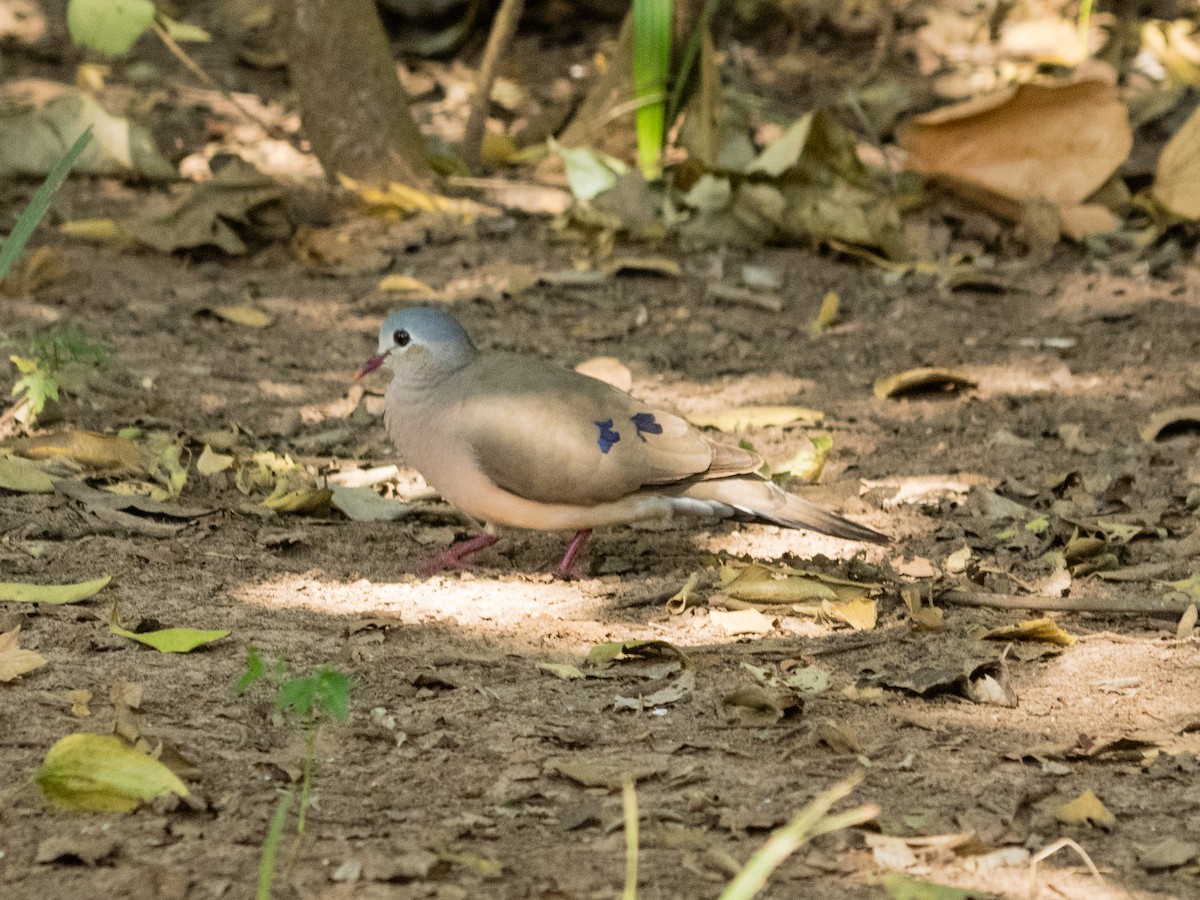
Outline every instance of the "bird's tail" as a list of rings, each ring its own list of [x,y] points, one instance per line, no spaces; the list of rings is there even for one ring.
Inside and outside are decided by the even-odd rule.
[[[825,510],[793,494],[787,493],[771,482],[755,477],[730,477],[696,482],[683,486],[677,496],[679,511],[704,513],[762,521],[788,528],[807,529],[843,539],[881,544],[890,543],[890,538],[872,529]]]

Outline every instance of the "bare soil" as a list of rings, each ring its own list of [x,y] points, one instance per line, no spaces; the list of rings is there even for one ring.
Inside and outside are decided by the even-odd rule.
[[[166,539],[121,532],[62,495],[0,495],[1,580],[58,583],[112,574],[112,586],[80,606],[0,608],[0,633],[20,624],[22,641],[50,663],[0,690],[0,896],[10,900],[56,897],[205,898],[253,896],[267,825],[281,792],[299,779],[304,735],[273,716],[267,690],[233,696],[249,644],[300,673],[326,662],[353,677],[350,721],[318,732],[315,802],[303,840],[282,845],[279,897],[600,898],[619,896],[625,872],[619,773],[635,773],[641,817],[641,898],[712,897],[767,836],[819,792],[860,769],[866,776],[850,801],[880,804],[878,824],[817,839],[782,865],[762,897],[882,898],[889,867],[999,897],[1200,897],[1196,861],[1159,871],[1138,855],[1169,837],[1200,843],[1200,665],[1196,636],[1167,616],[1057,614],[1078,643],[1064,648],[1020,644],[1006,658],[1015,707],[972,703],[955,690],[918,693],[895,686],[923,670],[998,659],[1005,645],[979,641],[979,631],[1031,617],[1022,612],[946,607],[944,632],[917,632],[899,592],[923,566],[972,546],[974,581],[1006,594],[1050,571],[1038,559],[1071,532],[1063,504],[1145,527],[1119,554],[1121,565],[1160,564],[1153,581],[1075,580],[1070,596],[1156,597],[1163,581],[1196,575],[1197,435],[1188,431],[1151,443],[1139,435],[1154,411],[1199,400],[1200,277],[1189,263],[1160,278],[1065,249],[1020,271],[1008,292],[944,291],[917,279],[889,285],[881,271],[803,248],[680,256],[683,278],[623,275],[591,288],[530,284],[530,275],[569,269],[570,253],[535,220],[424,239],[394,267],[459,297],[454,307],[479,343],[572,364],[613,355],[633,370],[635,394],[691,412],[731,405],[794,403],[824,411],[835,444],[821,484],[801,491],[896,538],[886,549],[761,526],[682,521],[673,530],[618,529],[597,533],[577,582],[550,577],[566,536],[511,533],[470,572],[418,578],[416,563],[471,527],[436,502],[395,523],[254,515],[230,481],[193,475],[179,501],[213,509]],[[412,497],[422,484],[387,445],[376,402],[308,424],[299,409],[343,398],[394,300],[375,291],[378,275],[319,277],[274,245],[241,260],[161,256],[65,242],[47,230],[39,239],[59,247],[69,274],[32,297],[0,298],[0,333],[18,338],[61,319],[111,347],[114,363],[45,427],[111,431],[134,424],[196,437],[236,424],[245,448],[287,453],[322,472],[398,463],[390,491]],[[110,732],[116,715],[109,690],[125,681],[144,686],[139,730],[185,756],[194,803],[159,803],[128,815],[71,815],[49,807],[29,780],[52,742],[72,731]],[[663,604],[694,573],[736,555],[884,579],[878,627],[862,633],[778,609],[768,635],[728,636],[701,606],[672,617]],[[577,663],[601,641],[666,640],[688,655],[696,686],[677,702],[641,711],[617,708],[617,697],[647,696],[675,679],[660,662],[620,664],[591,679],[562,681],[539,663]],[[898,505],[868,481],[921,476],[982,481],[1053,519],[1047,536],[1009,539],[958,491]],[[746,724],[727,696],[756,682],[746,666],[777,668],[819,664],[831,684],[772,725]],[[233,629],[231,637],[190,655],[164,655],[110,634],[111,606],[126,624]],[[882,400],[871,393],[876,379],[921,365],[962,367],[979,385],[965,392]],[[783,280],[781,313],[712,299],[705,288],[749,263],[773,268]],[[56,200],[56,220],[120,212],[132,201],[105,182],[77,180]],[[874,833],[906,836],[966,834],[956,851],[933,846],[900,861],[867,845]],[[1059,807],[1091,789],[1116,818],[1110,827],[1059,822]],[[797,452],[800,430],[766,427],[743,435],[776,464]],[[246,300],[273,314],[270,328],[248,329],[202,314],[216,305]],[[1099,884],[1067,849],[1031,873],[1026,855],[1065,836],[1077,841],[1104,874]],[[818,337],[809,328],[829,290],[841,297],[842,324]],[[557,772],[564,762],[612,773],[611,784],[589,787]],[[32,187],[9,188],[9,209],[20,209]],[[87,716],[70,698],[90,690]]]

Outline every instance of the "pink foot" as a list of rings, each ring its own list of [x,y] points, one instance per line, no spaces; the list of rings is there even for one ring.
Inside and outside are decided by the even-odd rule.
[[[574,536],[557,570],[557,576],[565,580],[569,580],[581,577],[577,567],[577,559],[587,542],[591,534],[591,529],[580,529]]]
[[[473,538],[455,543],[445,550],[421,562],[417,568],[417,573],[422,576],[427,576],[451,569],[467,569],[471,567],[468,557],[497,543],[499,539],[495,536],[488,534],[482,534]]]

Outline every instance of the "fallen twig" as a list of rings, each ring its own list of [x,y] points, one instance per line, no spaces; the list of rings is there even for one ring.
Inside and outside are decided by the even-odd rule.
[[[977,593],[955,590],[947,590],[935,595],[934,601],[953,605],[999,609],[1053,612],[1079,612],[1144,615],[1156,618],[1177,619],[1187,608],[1174,601],[1151,597],[1054,597],[989,593]]]

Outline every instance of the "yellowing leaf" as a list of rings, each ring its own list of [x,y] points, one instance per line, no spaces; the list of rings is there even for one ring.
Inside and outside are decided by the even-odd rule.
[[[722,587],[722,592],[732,598],[748,602],[771,603],[791,603],[822,599],[837,600],[839,596],[832,587],[813,578],[781,575],[762,565],[751,565],[742,570],[735,579]]]
[[[52,493],[54,488],[52,478],[42,471],[29,460],[16,457],[0,457],[0,489],[21,493]]]
[[[1187,594],[1195,600],[1200,601],[1200,575],[1196,575],[1183,580],[1166,582],[1171,586]]]
[[[820,335],[834,326],[839,320],[840,297],[836,291],[829,291],[824,296],[817,316],[809,328],[814,335]]]
[[[220,454],[214,451],[210,445],[206,444],[196,464],[197,471],[201,476],[208,477],[227,470],[234,465],[235,459],[233,455]]]
[[[563,680],[571,680],[582,679],[587,676],[575,666],[567,663],[537,663],[537,668],[550,673]]]
[[[246,304],[238,304],[236,305],[222,305],[213,307],[210,311],[215,318],[234,324],[255,328],[265,328],[271,325],[274,320],[270,314],[256,307]]]
[[[710,413],[697,413],[689,416],[690,422],[700,427],[710,427],[727,432],[774,426],[782,427],[792,425],[813,426],[823,421],[824,416],[822,412],[807,408],[795,406],[745,406],[726,409]]]
[[[165,653],[186,653],[206,644],[211,643],[228,636],[231,632],[227,630],[202,630],[182,628],[174,628],[137,633],[124,629],[114,624],[109,626],[112,634],[133,640]]]
[[[22,675],[46,664],[46,659],[34,651],[20,648],[18,642],[20,630],[20,625],[13,629],[0,635],[0,682],[10,682]]]
[[[392,181],[386,189],[380,189],[339,174],[339,181],[344,188],[356,194],[372,211],[395,212],[410,216],[420,212],[441,213],[456,216],[468,222],[480,217],[498,215],[498,211],[479,203],[466,199],[456,199],[429,193]]]
[[[0,602],[42,603],[55,605],[76,603],[93,596],[110,582],[112,576],[103,577],[79,583],[60,585],[39,585],[23,583],[0,583]]]
[[[694,593],[701,580],[700,572],[693,572],[682,587],[666,601],[666,610],[671,615],[680,615],[688,608],[695,605]]]
[[[1154,198],[1171,212],[1186,219],[1200,219],[1200,109],[1196,109],[1166,144],[1158,160],[1151,193]]]
[[[847,624],[855,631],[871,630],[877,625],[877,604],[875,600],[865,599],[840,602],[822,601],[821,606],[822,614],[829,619]]]
[[[823,431],[802,436],[800,440],[804,446],[789,460],[772,468],[771,476],[773,480],[782,483],[781,479],[793,478],[808,483],[815,483],[819,480],[829,453],[833,445],[833,436]]]
[[[128,244],[133,242],[132,238],[113,218],[68,221],[59,226],[59,230],[63,235],[101,244]]]
[[[1076,642],[1076,638],[1065,631],[1052,619],[1047,616],[1035,619],[1023,621],[1014,625],[993,628],[983,635],[983,639],[1008,641],[1013,640],[1035,641],[1055,644],[1061,646],[1071,646]]]
[[[392,274],[384,277],[378,284],[376,289],[381,292],[416,294],[424,296],[432,296],[435,292],[428,284],[411,276],[400,274]]]
[[[320,515],[328,515],[331,508],[333,492],[330,488],[304,488],[288,492],[274,494],[263,501],[263,505],[281,514]]]
[[[1116,824],[1116,818],[1103,804],[1094,792],[1089,789],[1073,800],[1059,808],[1056,813],[1056,819],[1065,824],[1090,824],[1106,829],[1110,828]]]
[[[955,392],[963,389],[976,387],[976,382],[964,372],[943,368],[921,367],[902,372],[892,376],[878,380],[873,387],[874,396],[879,399],[893,398],[918,393],[930,394]]]
[[[173,793],[180,796],[189,795],[187,787],[169,768],[157,760],[130,747],[115,736],[76,733],[63,737],[50,748],[36,778],[46,798],[56,805],[73,811],[124,812],[133,810],[140,803]]]

